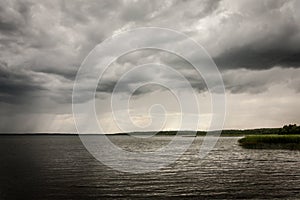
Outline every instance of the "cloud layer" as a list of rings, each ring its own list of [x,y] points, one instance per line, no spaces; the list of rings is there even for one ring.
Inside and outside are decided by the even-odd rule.
[[[0,1],[0,96],[1,120],[6,121],[4,116],[9,114],[12,119],[19,114],[42,113],[46,115],[51,114],[71,114],[71,99],[73,84],[78,68],[85,57],[98,43],[115,34],[138,27],[151,26],[169,28],[183,33],[195,40],[205,48],[214,60],[222,73],[227,93],[234,95],[248,95],[252,97],[268,92],[273,85],[281,85],[297,96],[300,91],[300,16],[299,12],[300,4],[298,0],[252,0],[232,1],[224,0],[216,1],[202,0],[182,1],[178,0],[166,1],[98,1],[94,0],[86,2],[78,0],[71,1],[55,0],[36,1],[32,0],[19,1],[11,0]],[[188,80],[200,96],[208,90],[202,78],[197,75],[190,64],[184,60],[170,53],[152,50],[143,50],[126,55],[118,59],[108,70],[99,84],[96,96],[102,101],[109,97],[120,77],[127,71],[134,66],[147,63],[159,63],[169,65],[178,71]],[[170,74],[148,70],[147,73],[133,75],[127,79],[120,92],[126,92],[130,86],[146,80],[162,79],[167,82],[174,82],[181,91],[185,90],[181,83]],[[165,88],[150,85],[136,91],[133,95],[138,98],[159,91],[166,91]],[[0,130],[10,131],[10,127],[1,124]],[[175,42],[165,40],[164,42]]]

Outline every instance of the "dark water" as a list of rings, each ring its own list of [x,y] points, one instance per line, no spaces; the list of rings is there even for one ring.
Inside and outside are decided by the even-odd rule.
[[[85,149],[77,136],[0,136],[0,199],[104,199],[108,198],[115,199],[121,198],[130,199],[141,197],[164,198],[223,199],[300,199],[300,152],[284,150],[246,150],[237,145],[237,137],[221,137],[215,149],[204,161],[199,159],[197,155],[202,138],[198,136],[189,150],[175,163],[159,171],[145,174],[131,174],[115,171],[103,165],[94,159]],[[158,148],[169,141],[172,137],[155,137],[149,142],[131,139],[125,136],[113,136],[112,140],[117,143],[125,149],[138,150],[145,149],[149,150]]]

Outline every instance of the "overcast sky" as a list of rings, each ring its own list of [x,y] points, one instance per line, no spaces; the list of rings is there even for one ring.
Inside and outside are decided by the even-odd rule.
[[[272,0],[245,0],[215,1],[208,0],[172,1],[149,0],[141,1],[111,1],[45,0],[41,1],[25,0],[1,0],[0,5],[0,132],[76,132],[72,112],[72,90],[77,71],[86,56],[95,46],[114,34],[140,27],[162,27],[182,32],[202,45],[213,59],[221,72],[225,86],[227,99],[225,128],[279,127],[289,123],[300,123],[300,11],[300,1]],[[196,92],[200,107],[201,123],[198,129],[204,129],[208,127],[211,112],[208,90],[201,77],[197,76],[188,62],[170,53],[156,50],[141,50],[123,56],[114,62],[105,73],[98,86],[96,97],[96,108],[99,121],[107,132],[119,132],[120,130],[114,121],[109,107],[111,94],[118,80],[127,72],[135,66],[150,63],[160,63],[172,67],[187,78]],[[165,119],[164,130],[177,129],[180,122],[178,103],[167,89],[157,85],[149,85],[140,88],[133,93],[129,107],[124,110],[118,109],[115,114],[122,116],[122,112],[129,111],[136,126],[144,126],[150,123],[149,110],[153,104],[162,104],[166,112],[166,116],[161,116],[152,109],[154,119],[148,129],[157,129]],[[173,83],[184,93],[186,88],[182,86],[174,76],[163,71],[159,73],[150,67],[143,72],[137,72],[127,77],[119,92],[126,93],[130,86],[146,80],[162,80]],[[127,130],[140,130],[131,125],[127,124]],[[168,39],[169,43],[175,42]]]

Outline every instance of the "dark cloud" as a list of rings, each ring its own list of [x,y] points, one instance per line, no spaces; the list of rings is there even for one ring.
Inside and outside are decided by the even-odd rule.
[[[15,102],[20,103],[21,99],[23,99],[33,94],[38,91],[45,90],[47,89],[40,85],[42,81],[35,81],[33,76],[28,73],[28,72],[24,70],[12,69],[8,67],[7,63],[3,62],[0,62],[0,91],[1,97],[0,101],[11,103]]]
[[[155,84],[151,83],[153,84],[148,84],[144,86],[140,87],[132,93],[132,95],[133,97],[147,94],[154,92],[163,91],[168,90],[168,88],[162,86],[157,84]]]
[[[10,106],[5,112],[13,115],[19,112],[71,113],[70,105],[72,101],[72,90],[77,71],[81,63],[87,55],[97,44],[116,33],[138,27],[151,26],[169,28],[185,33],[200,44],[204,46],[216,63],[222,74],[227,92],[234,94],[256,94],[265,92],[274,85],[283,85],[299,93],[299,81],[297,77],[300,65],[300,3],[296,0],[288,0],[213,1],[207,0],[199,1],[195,0],[189,1],[174,0],[168,1],[98,1],[94,0],[86,2],[81,0],[67,1],[59,1],[46,0],[38,2],[31,0],[18,1],[12,0],[5,0],[0,2],[0,108]],[[200,93],[207,92],[206,83],[187,61],[169,53],[153,50],[134,52],[120,58],[113,64],[102,78],[97,89],[96,97],[103,99],[107,98],[113,91],[120,78],[134,66],[149,63],[159,63],[171,66],[187,79],[193,88]],[[174,74],[158,72],[150,69],[140,73],[134,73],[123,80],[117,91],[121,93],[131,93],[136,97],[150,95],[155,91],[164,91],[168,89],[152,85],[144,86],[132,92],[136,85],[153,80],[159,80],[166,83],[171,83],[181,91],[186,91],[186,86]],[[162,42],[176,45],[180,43],[167,37]],[[89,92],[88,84],[81,87]],[[117,46],[107,50],[112,53]],[[154,43],[149,35],[149,43]],[[192,48],[184,51],[193,52]],[[88,100],[83,97],[80,102]]]
[[[243,93],[256,94],[266,92],[270,86],[285,86],[287,85],[295,91],[298,92],[297,90],[299,89],[298,84],[300,80],[300,71],[297,69],[287,68],[283,68],[275,67],[275,68],[264,70],[257,71],[253,70],[240,69],[236,70],[229,70],[223,73],[223,78],[225,86],[227,91],[234,94]]]
[[[228,14],[222,20],[216,28],[219,35],[213,34],[217,43],[216,47],[219,48],[218,53],[212,52],[213,57],[220,69],[229,69],[244,68],[256,70],[259,69],[266,69],[278,66],[285,67],[300,67],[300,36],[299,15],[296,13],[300,6],[296,1],[262,1],[258,2],[244,1],[239,1],[236,6],[232,5],[233,10],[223,11]]]
[[[3,60],[0,64],[0,101],[12,104],[30,104],[43,98],[49,98],[56,102],[63,103],[71,103],[72,84],[67,80],[60,78],[56,76],[49,76],[49,74],[36,72],[27,70],[21,67],[9,67]]]
[[[20,34],[22,28],[27,24],[26,22],[29,18],[30,11],[30,7],[32,3],[24,1],[16,1],[18,2],[12,1],[2,1],[0,4],[0,31],[5,34],[11,34],[13,35]]]
[[[150,82],[158,82],[167,84],[171,84],[181,90],[185,90],[187,86],[179,77],[180,75],[189,82],[190,86],[199,92],[203,92],[207,90],[205,82],[201,76],[188,61],[173,54],[161,50],[147,49],[136,51],[122,56],[116,60],[117,61],[108,67],[100,80],[97,90],[97,92],[104,93],[112,93],[118,84],[117,92],[123,92],[128,93],[134,96],[138,96],[156,91],[164,91],[169,89],[165,87],[158,87],[154,85]],[[149,66],[143,66],[150,63],[163,65],[171,67],[168,69],[162,66],[161,65],[162,70],[159,70],[150,64]],[[131,89],[140,84],[148,84],[134,91]],[[131,70],[138,66],[144,69],[139,69]]]
[[[245,68],[257,70],[258,69],[266,69],[278,66],[285,67],[292,67],[296,68],[300,67],[300,47],[296,44],[299,43],[300,45],[300,38],[299,41],[294,41],[293,38],[296,37],[299,32],[297,27],[290,27],[289,30],[286,29],[282,31],[282,33],[273,38],[270,39],[268,35],[252,43],[247,45],[243,45],[235,47],[224,52],[220,55],[214,58],[214,60],[218,66],[222,69],[233,68]]]
[[[117,83],[117,80],[114,81],[110,80],[108,81],[103,82],[105,83],[101,82],[100,82],[98,87],[97,88],[97,92],[112,93]]]
[[[17,29],[17,28],[18,27],[13,24],[8,23],[4,22],[1,22],[0,20],[0,27],[1,31],[13,31]]]
[[[250,48],[244,47],[246,48],[241,48],[226,52],[219,56],[213,59],[219,68],[223,70],[226,69],[234,69],[243,68],[257,70],[263,69],[267,69],[278,66],[285,67],[291,67],[296,68],[300,67],[300,52],[292,51],[288,51],[290,50],[285,51],[282,49],[272,49],[264,51],[263,52],[254,50]]]

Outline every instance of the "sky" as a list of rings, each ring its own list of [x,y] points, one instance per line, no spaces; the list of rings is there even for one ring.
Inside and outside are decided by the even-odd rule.
[[[0,5],[0,133],[47,132],[76,132],[72,108],[72,93],[77,71],[88,54],[97,45],[113,35],[137,28],[146,27],[161,27],[181,32],[201,45],[211,57],[219,69],[224,82],[226,98],[226,115],[224,129],[240,129],[266,127],[279,127],[291,123],[300,123],[300,11],[300,0],[228,0],[212,1],[208,0],[172,1],[147,0],[135,1],[126,0],[122,1],[82,1],[46,0],[42,1],[26,0],[19,1],[11,0],[1,0]],[[130,102],[126,107],[111,109],[111,97],[117,82],[135,66],[151,63],[158,63],[169,66],[187,79],[196,93],[200,112],[191,112],[189,116],[200,115],[199,130],[207,130],[211,119],[211,109],[210,92],[202,78],[195,71],[189,62],[168,52],[150,49],[144,49],[124,55],[111,64],[99,82],[95,96],[95,104],[98,120],[107,133],[142,130],[158,130],[189,129],[189,125],[180,128],[180,105],[170,90],[154,83],[143,86],[131,93]],[[175,85],[178,91],[184,93],[190,91],[168,69],[149,67],[126,76],[120,88],[115,93],[120,98],[135,86],[146,81],[161,81]],[[115,121],[113,115],[117,115],[119,119],[126,119],[123,115],[130,112],[132,123]],[[161,42],[173,44],[177,41],[167,38]],[[82,103],[89,100],[83,98]],[[85,124],[89,127],[89,119]]]

